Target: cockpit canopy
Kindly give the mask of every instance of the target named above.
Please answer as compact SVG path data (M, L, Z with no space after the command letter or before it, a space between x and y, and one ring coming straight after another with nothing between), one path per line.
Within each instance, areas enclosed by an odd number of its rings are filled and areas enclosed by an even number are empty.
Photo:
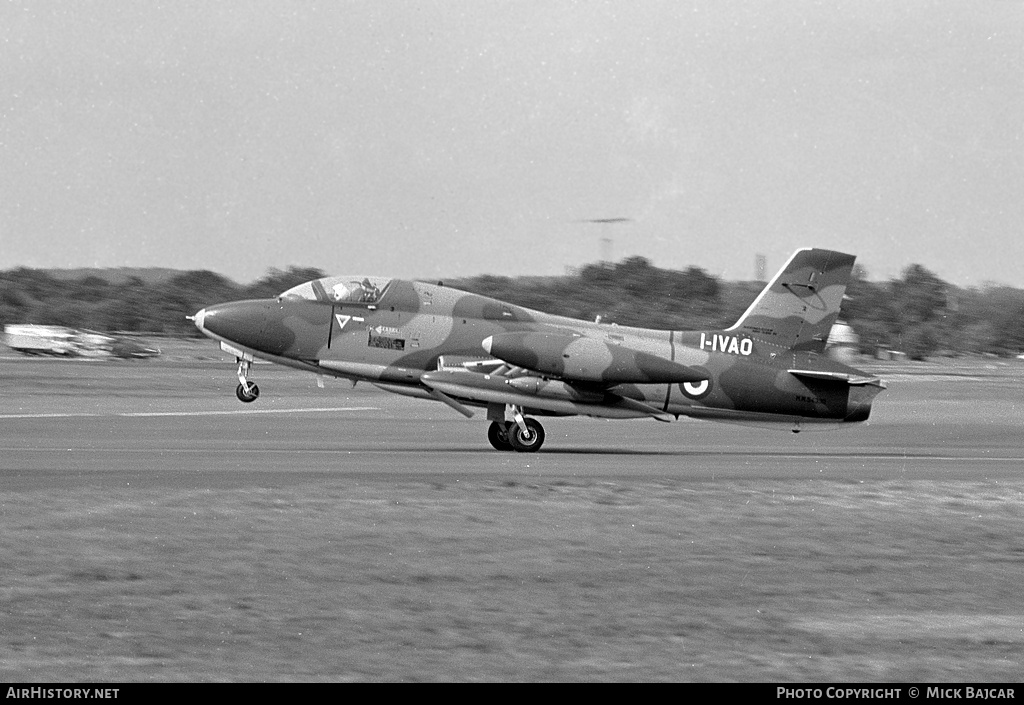
M318 279L296 286L282 293L279 298L293 298L330 303L342 303L370 305L375 304L383 297L391 283L391 279L376 277L350 276L337 276Z

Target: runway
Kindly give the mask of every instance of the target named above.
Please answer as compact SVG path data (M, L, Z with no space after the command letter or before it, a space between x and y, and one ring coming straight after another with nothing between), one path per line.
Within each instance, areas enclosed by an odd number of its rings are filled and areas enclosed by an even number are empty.
M0 358L0 679L16 682L116 681L521 681L988 682L1017 680L1024 621L1018 594L1024 531L1024 386L1017 361L879 369L890 383L866 425L800 432L690 421L546 419L547 441L539 454L500 453L489 448L484 418L465 419L444 406L329 380L321 390L311 376L260 364L253 369L263 395L251 406L236 401L231 361L185 357L135 363Z
M896 478L965 479L1019 478L1024 454L1024 381L1009 368L991 368L975 374L917 375L898 373L876 402L870 421L856 426L807 426L797 435L782 427L765 428L682 419L670 425L650 420L543 419L549 440L538 454L496 453L486 443L484 413L467 420L440 404L394 396L369 386L331 380L320 390L312 376L262 365L256 369L264 396L247 406L234 399L232 368L220 363L100 362L6 359L2 381L4 405L0 413L0 468L8 490L132 482L155 486L210 487L281 486L330 476L361 475L402 478L452 478L477 476L560 479L572 478L777 479L879 480Z

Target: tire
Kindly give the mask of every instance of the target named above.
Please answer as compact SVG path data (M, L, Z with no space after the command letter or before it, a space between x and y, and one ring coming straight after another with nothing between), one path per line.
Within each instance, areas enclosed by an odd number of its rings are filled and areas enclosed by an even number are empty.
M259 387L255 384L250 384L247 392L243 384L239 384L236 389L236 395L239 400L245 403L250 403L256 400L259 395Z
M524 420L527 427L526 433L515 423L511 423L508 428L508 434L509 442L513 449L518 452L536 452L542 446L545 436L543 428L539 422L531 418Z
M495 422L489 426L487 434L488 440L494 449L501 451L510 451L513 449L509 439L509 422Z

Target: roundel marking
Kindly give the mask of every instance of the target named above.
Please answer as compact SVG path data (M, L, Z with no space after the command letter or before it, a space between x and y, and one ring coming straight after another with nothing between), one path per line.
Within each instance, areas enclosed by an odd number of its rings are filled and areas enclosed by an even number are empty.
M697 382L688 382L680 383L679 387L682 393L688 398L697 400L702 399L709 395L713 387L710 372L707 377ZM700 371L705 372L705 370L698 368Z
M698 397L706 394L710 385L710 381L705 379L697 383L693 383L689 382L683 383L684 393L692 397Z

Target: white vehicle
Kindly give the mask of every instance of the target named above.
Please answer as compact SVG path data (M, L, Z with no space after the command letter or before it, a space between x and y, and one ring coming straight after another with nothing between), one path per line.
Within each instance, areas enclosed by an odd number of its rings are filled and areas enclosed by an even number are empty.
M32 355L51 355L74 356L79 354L77 342L77 330L60 326L30 325L6 325L5 330L5 341L8 346L17 351Z
M160 349L148 347L139 342L122 337L58 326L20 324L5 326L5 341L8 346L16 351L31 355L48 355L74 357L103 358L146 358L160 355Z

